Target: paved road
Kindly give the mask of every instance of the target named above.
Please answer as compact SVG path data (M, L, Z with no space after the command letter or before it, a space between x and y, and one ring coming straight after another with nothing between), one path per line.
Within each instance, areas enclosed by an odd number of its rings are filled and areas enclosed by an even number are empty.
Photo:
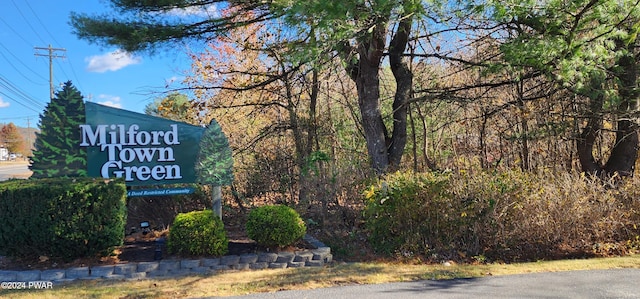
M0 181L6 180L10 178L15 177L23 178L28 177L30 172L28 168L28 164L26 163L4 162L0 161Z
M398 298L406 299L429 298L443 298L447 299L462 298L590 298L640 298L640 269L618 269L616 270L599 270L543 273L487 277L482 278L433 281L423 281L369 285L361 285L337 287L303 291L287 291L226 298L247 299L282 299L286 298L305 299L320 299L349 298L375 299Z

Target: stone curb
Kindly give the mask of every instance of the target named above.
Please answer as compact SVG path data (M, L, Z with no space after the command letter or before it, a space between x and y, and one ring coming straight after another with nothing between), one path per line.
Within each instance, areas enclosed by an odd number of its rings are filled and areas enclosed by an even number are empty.
M64 269L30 270L22 271L0 270L0 282L9 282L50 281L57 285L78 280L136 280L163 277L171 277L193 275L205 275L228 270L253 270L310 267L320 267L332 262L332 256L330 248L311 236L307 235L303 238L315 249L293 252L248 254L239 256L235 255L224 256L219 258L187 259L183 260L167 260L121 264L104 266L83 267Z

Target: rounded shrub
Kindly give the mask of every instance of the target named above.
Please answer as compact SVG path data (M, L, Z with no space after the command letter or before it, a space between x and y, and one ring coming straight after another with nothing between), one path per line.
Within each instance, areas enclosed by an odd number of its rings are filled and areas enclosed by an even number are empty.
M211 210L205 210L201 211L194 211L186 213L181 213L176 216L169 230L169 235L167 243L167 248L170 253L182 255L205 255L222 256L228 252L228 241L222 220L215 216Z
M246 225L246 230L248 237L256 241L257 244L268 247L282 247L290 245L304 237L306 230L305 224L298 213L291 208L283 205L269 205L256 208L249 213Z

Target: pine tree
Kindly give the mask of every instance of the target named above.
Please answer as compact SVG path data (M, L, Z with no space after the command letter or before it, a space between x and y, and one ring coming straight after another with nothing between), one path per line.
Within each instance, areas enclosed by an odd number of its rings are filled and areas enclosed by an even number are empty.
M44 113L40 115L40 132L36 134L35 149L31 158L32 162L30 168L33 172L32 178L57 177L73 177L86 176L86 150L80 146L81 131L79 125L85 123L85 107L81 93L68 80L60 91L56 92L55 96L47 106Z

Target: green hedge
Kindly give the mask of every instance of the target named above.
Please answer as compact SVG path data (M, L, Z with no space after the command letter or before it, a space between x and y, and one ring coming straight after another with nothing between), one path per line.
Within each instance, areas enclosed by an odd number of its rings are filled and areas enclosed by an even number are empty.
M222 220L214 215L211 210L204 210L202 211L194 211L187 213L181 213L177 215L169 231L169 237L167 245L170 253L195 256L204 255L222 256L228 252L228 241Z
M283 205L271 205L254 208L249 214L246 225L246 230L248 237L256 241L257 244L269 247L282 247L290 245L303 238L306 232L306 226L298 213L291 208Z
M102 179L80 178L48 178L46 179L12 180L0 183L0 254L21 257L45 256L70 260L81 257L110 254L113 248L122 244L124 237L124 228L126 216L126 187L122 181L106 181Z

